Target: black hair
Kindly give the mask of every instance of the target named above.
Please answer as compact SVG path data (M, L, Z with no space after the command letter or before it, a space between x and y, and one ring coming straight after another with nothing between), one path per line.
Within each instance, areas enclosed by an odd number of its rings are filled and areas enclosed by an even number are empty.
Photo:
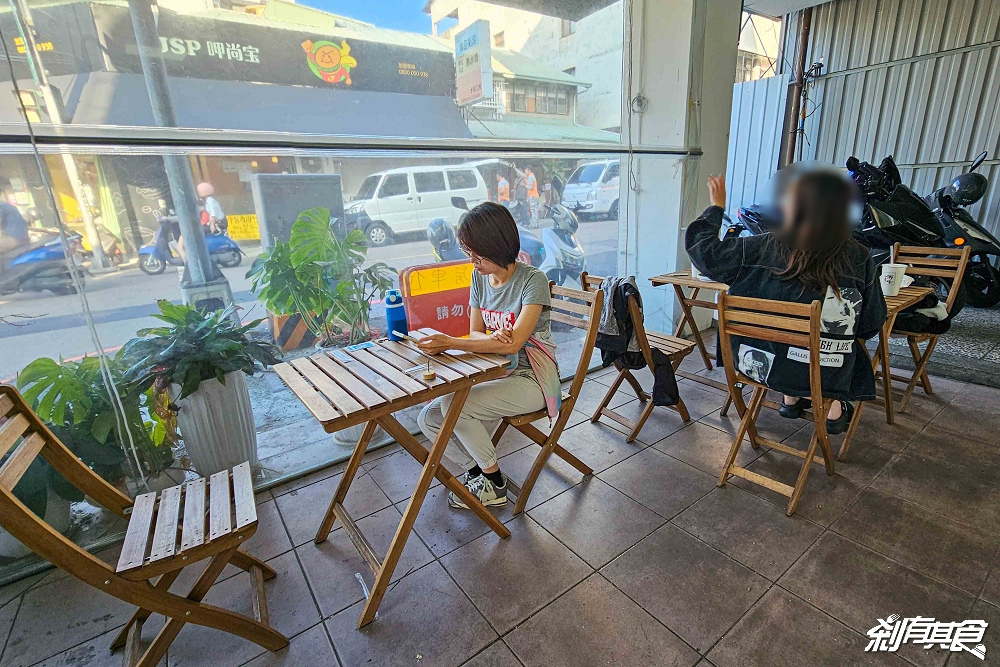
M506 267L516 262L520 248L520 239L516 223L507 208L493 202L484 202L471 209L464 217L457 230L458 240L464 247L482 257L502 267Z

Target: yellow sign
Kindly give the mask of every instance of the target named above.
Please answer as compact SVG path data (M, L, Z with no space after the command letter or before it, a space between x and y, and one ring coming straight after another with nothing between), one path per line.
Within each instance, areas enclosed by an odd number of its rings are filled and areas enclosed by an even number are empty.
M239 214L233 215L227 215L229 234L232 239L237 240L260 240L260 235L256 214Z
M411 271L408 275L409 296L417 296L450 290L468 288L470 287L473 267L470 261L459 264L438 265Z

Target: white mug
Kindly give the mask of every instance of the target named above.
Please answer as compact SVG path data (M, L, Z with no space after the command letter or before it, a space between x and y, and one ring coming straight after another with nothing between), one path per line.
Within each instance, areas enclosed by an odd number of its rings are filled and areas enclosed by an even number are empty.
M885 296L895 296L899 293L907 266L903 264L887 263L882 265L880 282L882 291Z

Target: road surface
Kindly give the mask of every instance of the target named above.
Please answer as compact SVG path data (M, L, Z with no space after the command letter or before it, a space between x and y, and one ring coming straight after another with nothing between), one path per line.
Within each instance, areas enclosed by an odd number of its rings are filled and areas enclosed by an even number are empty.
M0 316L14 322L20 322L22 326L0 323L0 380L8 380L38 356L72 358L94 353L97 348L87 327L78 295L57 296L47 292L32 292L0 296ZM156 325L156 299L180 300L179 275L172 266L159 276L147 276L134 265L115 272L89 276L86 282L86 295L96 326L101 347L107 350L116 349L132 338L139 329ZM617 221L582 222L577 236L587 256L587 271L600 275L615 274L617 264L618 230ZM369 263L380 261L400 270L410 266L435 262L430 244L420 237L404 239L393 245L368 250ZM250 292L250 282L245 276L253 260L260 252L260 246L249 245L243 248L247 254L241 266L222 270L230 283L236 302L244 309L241 315L245 321L265 317L267 313ZM373 308L373 315L381 314L383 308L377 303ZM14 315L28 316L25 320L13 319Z

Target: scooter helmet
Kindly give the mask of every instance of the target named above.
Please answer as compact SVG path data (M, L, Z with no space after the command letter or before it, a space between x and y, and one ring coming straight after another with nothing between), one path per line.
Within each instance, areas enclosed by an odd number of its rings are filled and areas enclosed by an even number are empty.
M197 185L196 189L197 193L200 198L206 198L215 194L214 186L210 183L206 182L202 182Z
M944 194L950 197L954 203L964 207L974 204L985 196L988 186L988 179L980 173L972 172L962 174L955 178L945 189Z
M458 243L454 226L444 218L436 218L429 223L427 230L427 238L439 255L443 257L447 255L448 251L457 247Z

